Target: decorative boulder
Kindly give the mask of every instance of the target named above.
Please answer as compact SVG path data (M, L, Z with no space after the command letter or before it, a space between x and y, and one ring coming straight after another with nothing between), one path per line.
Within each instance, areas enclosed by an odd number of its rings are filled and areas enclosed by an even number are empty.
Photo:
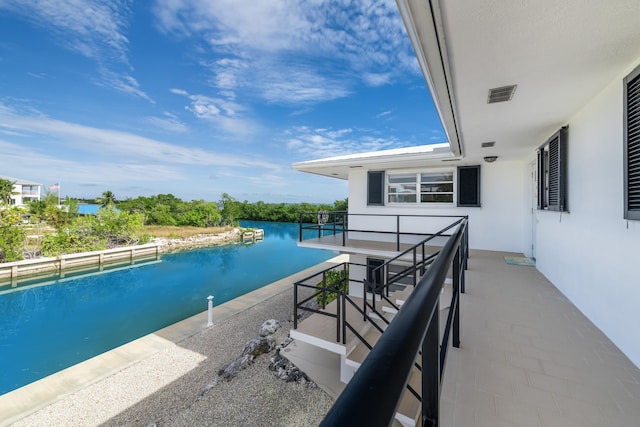
M218 375L222 377L224 380L229 381L236 376L238 372L244 369L253 362L253 358L249 353L235 360L230 362L218 371Z
M271 319L266 321L261 325L260 332L260 336L263 337L270 335L276 332L280 327L280 322L274 319Z
M230 362L218 371L218 375L222 377L224 380L229 381L236 376L238 372L244 369L253 362L254 358L262 354L268 353L276 347L276 340L272 337L252 339L246 343L241 356L235 360Z
M280 348L278 348L274 356L272 356L269 368L277 378L281 379L287 382L296 382L300 384L305 385L309 388L315 388L317 386L308 376L285 357L281 355Z
M276 340L272 337L266 337L262 338L252 339L247 342L241 356L250 355L254 358L262 354L268 353L273 350L276 346Z

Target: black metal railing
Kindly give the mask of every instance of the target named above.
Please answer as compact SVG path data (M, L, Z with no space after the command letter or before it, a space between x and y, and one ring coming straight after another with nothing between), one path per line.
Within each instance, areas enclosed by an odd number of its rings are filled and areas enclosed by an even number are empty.
M304 212L299 214L299 241L303 241L306 238L316 237L319 238L330 235L334 236L338 234L342 233L343 247L346 243L346 234L345 232L348 228L348 211L320 211L318 212Z
M294 329L298 329L298 323L299 319L304 312L314 313L336 319L336 342L340 342L343 337L341 337L344 310L343 309L342 296L348 292L348 284L359 281L349 279L348 269L352 265L362 265L352 263L344 262L328 268L309 276L294 283ZM343 273L341 281L329 283L328 276L333 272L339 272ZM335 312L327 310L328 300L337 302L331 306L335 308Z
M331 236L334 240L339 234L341 246L346 246L351 235L355 239L359 237L371 240L371 236L377 236L395 244L395 250L400 251L403 244L415 245L415 238L432 236L444 226L435 224L435 220L461 219L465 216L455 215L406 215L349 213L345 211L321 211L319 212L305 212L299 214L299 241L314 238L320 239ZM443 237L450 237L446 234L442 234ZM426 220L425 222L418 224L421 220Z
M397 307L389 298L389 289L393 286L398 284L406 278L411 277L413 286L416 286L418 278L425 274L426 269L432 263L439 253L438 249L431 253L427 252L430 243L438 237L447 236L449 231L458 225L464 220L468 221L468 217L464 216L431 235L419 243L407 249L393 258L386 261L384 263L373 269L371 273L372 281L370 285L371 292L367 292L367 286L365 286L365 291L363 297L363 308L366 312L367 307L375 311L376 309L376 297L383 299L397 309ZM412 261L408 265L404 270L394 272L392 277L391 265L397 265L397 262L408 258ZM468 250L468 225L465 229L462 243L463 247L463 251L462 256L465 261L465 269ZM371 302L369 303L367 297L369 294Z
M294 283L294 329L298 328L299 319L304 311L336 319L336 329L335 342L347 343L347 329L370 349L372 346L360 335L358 330L348 321L345 315L348 309L353 309L361 315L368 321L382 334L383 329L374 318L369 315L349 294L347 284L356 283L364 285L364 280L349 279L348 271L351 266L367 267L363 264L344 262L318 272ZM338 282L329 283L328 277L332 271L344 271L344 278ZM325 297L332 294L336 299ZM328 299L336 303L327 304Z
M454 348L460 346L459 326L460 290L463 285L466 264L467 220L464 219L447 242L369 354L324 419L320 426L388 425L392 423L417 358L421 357L422 392L421 396L422 412L421 416L422 426L438 426L441 383L444 372L449 338L452 334ZM450 267L453 267L453 293L445 330L441 343L439 328L439 303L441 291Z

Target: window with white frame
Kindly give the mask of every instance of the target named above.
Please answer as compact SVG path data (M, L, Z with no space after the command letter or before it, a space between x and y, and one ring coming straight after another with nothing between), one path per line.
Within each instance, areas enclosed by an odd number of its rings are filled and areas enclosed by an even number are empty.
M421 173L420 175L421 203L453 203L454 199L454 184L453 171L448 171L444 172L435 172Z
M388 203L454 203L454 174L452 170L438 171L407 173L387 173L387 199Z

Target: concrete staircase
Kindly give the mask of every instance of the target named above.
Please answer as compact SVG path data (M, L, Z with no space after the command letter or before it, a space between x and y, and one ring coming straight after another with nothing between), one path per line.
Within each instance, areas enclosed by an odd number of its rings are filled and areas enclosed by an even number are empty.
M297 330L291 330L291 335L296 341L284 355L311 377L318 385L335 398L351 379L369 353L369 348L356 335L349 331L346 335L346 343L336 342L336 319L318 314L314 314L302 321ZM395 420L402 426L414 426L419 424L421 413L421 403L407 388L402 398ZM347 321L370 346L374 346L382 334L369 321L365 321L361 314L347 305ZM440 320L441 337L446 321L451 293L451 282L448 278L441 297ZM397 307L401 307L413 290L412 285L394 291L389 297ZM384 300L377 300L376 308L390 323L398 310ZM421 370L414 366L410 375L408 384L419 394L421 393ZM324 309L328 313L335 313L338 307L335 300ZM387 325L373 313L373 321L384 330ZM361 308L362 298L351 297ZM422 362L419 355L416 362L419 367Z

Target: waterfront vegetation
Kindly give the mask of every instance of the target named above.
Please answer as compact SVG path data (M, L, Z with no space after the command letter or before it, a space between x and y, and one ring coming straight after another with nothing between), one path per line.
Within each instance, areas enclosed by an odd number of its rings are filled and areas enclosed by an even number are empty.
M346 269L332 270L326 271L324 281L319 282L316 286L319 292L316 297L316 300L319 305L325 306L336 299L338 298L338 293L348 293L349 289L348 282L348 268ZM333 291L321 291L324 289L330 289Z
M91 201L101 207L95 215L80 215L78 211L81 200L67 197L59 204L58 194L47 192L40 200L31 202L27 207L15 207L9 205L13 182L0 179L0 262L18 261L22 259L99 250L146 243L155 237L186 238L202 234L220 234L238 226L240 220L280 222L297 222L301 212L315 212L321 210L347 210L347 200L336 201L332 204L316 204L302 203L294 204L239 201L224 193L218 202L209 202L202 200L184 201L171 194L161 194L118 201L112 191L106 191L99 197Z
M301 212L316 212L320 210L347 210L347 199L336 201L332 204L321 204L299 203L294 204L257 202L238 201L224 192L218 202L208 202L201 200L185 202L171 194L163 194L147 197L139 197L118 202L116 207L124 211L144 213L146 225L185 226L206 227L236 225L240 219L246 220L280 222L297 222Z

